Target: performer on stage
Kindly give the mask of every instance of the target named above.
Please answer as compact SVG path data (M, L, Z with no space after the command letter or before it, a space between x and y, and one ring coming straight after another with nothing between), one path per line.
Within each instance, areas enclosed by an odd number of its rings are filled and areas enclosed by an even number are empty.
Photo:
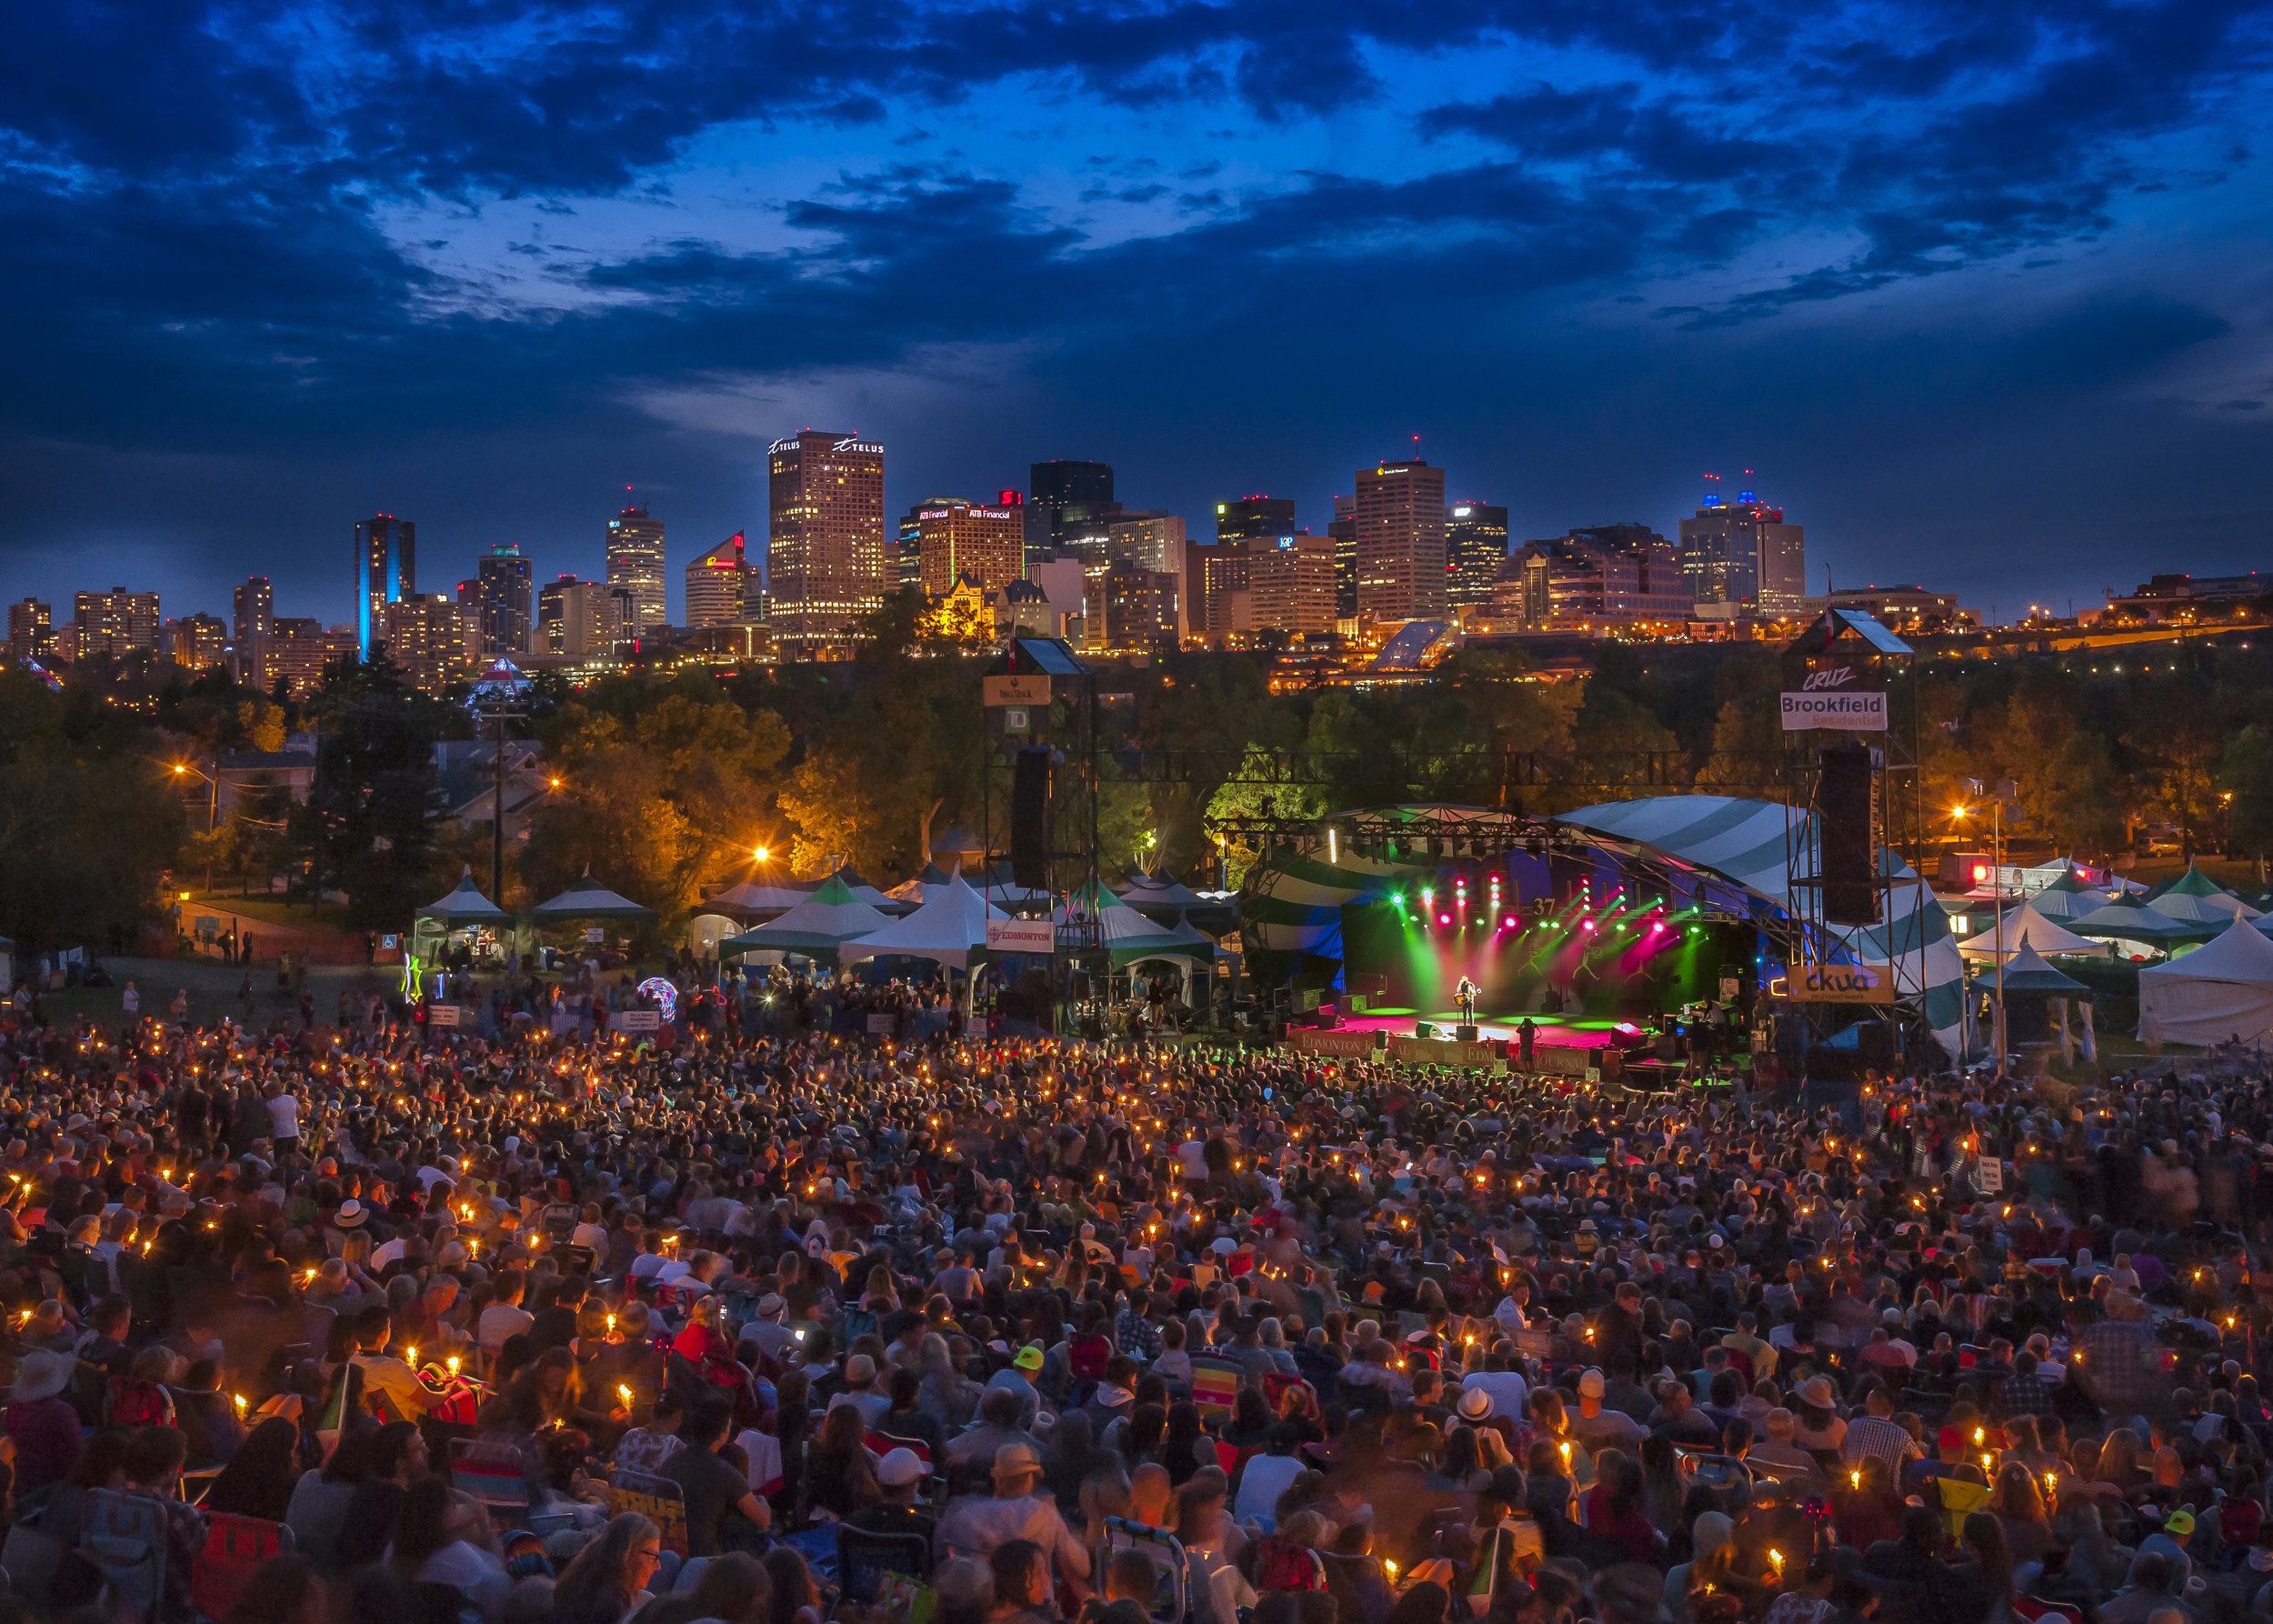
M1456 1005L1459 1012L1461 1025L1473 1027L1476 1023L1476 1006L1479 988L1464 975L1456 988Z

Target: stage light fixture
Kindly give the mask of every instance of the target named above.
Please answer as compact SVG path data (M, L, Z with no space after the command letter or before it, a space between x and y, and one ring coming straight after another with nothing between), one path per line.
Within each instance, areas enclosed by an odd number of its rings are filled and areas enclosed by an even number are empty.
M1448 926L1451 922L1450 914L1439 914L1438 920L1439 926Z

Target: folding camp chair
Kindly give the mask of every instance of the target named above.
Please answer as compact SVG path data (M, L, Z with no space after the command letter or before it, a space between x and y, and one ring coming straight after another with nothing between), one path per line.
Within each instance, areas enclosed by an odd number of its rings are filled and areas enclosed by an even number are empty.
M522 1452L511 1445L465 1439L451 1439L448 1449L449 1468L453 1486L486 1508L494 1529L501 1534L526 1526L531 1504Z
M868 1531L840 1522L834 1526L839 1582L844 1599L865 1606L872 1602L886 1575L896 1574L914 1579L927 1580L933 1571L929 1539L920 1533L886 1533Z
M671 1479L629 1470L618 1470L609 1487L609 1508L611 1518L633 1510L648 1518L660 1530L663 1549L685 1559L688 1554L687 1510L683 1486Z
M1102 1575L1115 1554L1122 1549L1143 1549L1153 1558L1158 1575L1158 1587L1147 1610L1156 1624L1180 1624L1189 1609L1188 1569L1186 1553L1179 1541L1169 1531L1120 1518L1108 1518L1093 1557L1092 1573Z
M230 1615L244 1587L258 1569L267 1561L294 1549L294 1537L285 1524L229 1513L208 1513L209 1533L192 1566L191 1591L199 1611L207 1619L223 1619Z
M156 1500L144 1496L96 1489L86 1493L78 1552L100 1572L124 1616L155 1621L159 1618L165 1598L167 1538L164 1509Z
M1244 1377L1243 1367L1228 1361L1208 1358L1194 1358L1191 1399L1199 1409L1203 1419L1228 1414L1233 1408Z

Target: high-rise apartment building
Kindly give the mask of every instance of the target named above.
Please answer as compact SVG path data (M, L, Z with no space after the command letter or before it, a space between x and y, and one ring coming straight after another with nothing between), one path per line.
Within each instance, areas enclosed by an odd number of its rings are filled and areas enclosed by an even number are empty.
M1334 516L1327 531L1335 546L1337 620L1353 620L1358 612L1356 497L1337 496L1334 498Z
M878 442L807 429L769 446L769 529L766 580L776 638L786 649L811 649L847 640L856 621L880 606L888 583L886 536L884 446Z
M1443 616L1446 608L1445 471L1415 457L1357 471L1356 494L1357 610L1382 622Z
M1243 535L1222 538L1211 545L1187 546L1185 572L1186 625L1192 633L1214 639L1252 629L1247 594L1251 577L1251 547L1259 545Z
M478 652L485 657L508 656L529 651L534 620L533 564L516 544L498 544L477 559Z
M1118 651L1143 651L1177 644L1179 637L1181 615L1179 578L1176 574L1148 569L1126 557L1115 559L1102 578L1096 598L1101 609L1096 633L1085 638L1093 646Z
M166 651L175 664L191 671L202 671L226 662L230 627L215 617L199 611L170 622L165 628Z
M1071 536L1086 533L1120 509L1115 499L1115 479L1112 466L1099 462L1056 459L1030 465L1030 487L1024 511L1027 560L1030 564L1053 553L1067 550Z
M1643 620L1686 620L1693 607L1671 542L1645 525L1629 523L1578 527L1556 539L1528 542L1507 561L1489 606L1492 616L1537 628L1622 626Z
M892 567L889 574L893 590L923 590L921 516L926 509L951 506L966 498L940 496L926 498L909 509L898 521L893 543Z
M1295 500L1261 495L1256 495L1217 505L1217 537L1219 542L1235 538L1273 538L1295 531Z
M1247 595L1251 628L1308 636L1327 634L1335 630L1336 609L1334 543L1331 538L1305 532L1243 542L1249 553Z
M288 695L298 697L315 690L326 671L339 660L361 658L365 652L357 629L350 625L325 628L318 619L297 617L274 617L268 634L253 636L239 643L236 652L240 680L265 691L272 691L281 683Z
M535 651L579 657L609 652L616 637L610 622L609 588L603 583L582 580L572 575L564 575L538 588L535 634Z
M667 624L665 566L665 523L652 516L646 506L627 506L607 523L606 553L606 584L630 593L634 611L617 629L620 640L634 640L650 629Z
M436 696L471 676L471 664L465 637L466 619L458 605L448 595L414 595L385 606L382 638L389 659L412 687Z
M1447 602L1453 609L1487 606L1507 555L1508 530L1506 507L1469 500L1455 502L1447 509Z
M403 601L416 594L415 524L386 514L355 524L354 557L357 632L360 652L368 659L373 645L383 638L386 606Z
M685 569L685 620L688 629L705 629L736 625L747 619L746 597L755 594L746 556L745 533L738 531L690 563Z
M1010 583L1025 577L1024 515L1015 506L979 506L959 499L916 509L920 585L926 596L944 597L966 576L975 581L989 598Z
M274 586L267 576L252 576L233 590L232 641L241 644L250 637L270 636L274 627Z
M161 617L157 593L132 593L121 586L106 591L75 594L74 618L66 638L58 638L58 651L73 660L104 657L123 657L136 652L154 655L159 652Z
M1680 566L1698 607L1715 606L1726 613L1749 611L1769 617L1803 612L1806 595L1804 526L1785 523L1782 507L1759 502L1755 492L1744 489L1731 505L1716 494L1707 495L1694 516L1680 521Z
M52 659L55 651L55 637L51 604L28 596L8 606L8 650L11 657L18 662Z

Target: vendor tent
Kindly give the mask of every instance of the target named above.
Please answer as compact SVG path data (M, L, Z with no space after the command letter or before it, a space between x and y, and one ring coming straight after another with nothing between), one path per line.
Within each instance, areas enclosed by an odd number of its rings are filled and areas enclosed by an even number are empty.
M746 921L775 917L798 905L815 891L815 885L783 879L777 880L759 878L739 884L709 898L706 905L712 910Z
M2032 938L2026 934L2019 936L2018 947L2008 956L2000 978L1993 967L1979 971L1979 984L1983 987L2000 986L2005 994L2044 995L2061 997L2088 997L2091 989L2053 967L2032 945Z
M459 885L441 899L417 911L417 920L435 922L453 930L474 925L509 923L513 916L492 903L480 893L467 864Z
M842 960L896 955L921 957L956 968L967 968L972 952L985 947L987 919L1009 917L1001 909L991 907L958 875L931 886L920 907L904 917L889 921L871 934L846 942L838 951Z
M1052 895L1046 888L1022 887L1015 880L1010 863L1004 861L996 864L981 877L978 887L990 903L1013 909L1036 907L1051 903Z
M919 907L935 889L948 885L951 876L936 863L927 863L917 876L892 888L886 895L899 903Z
M1217 950L1216 941L1189 922L1188 918L1178 917L1168 933L1183 942L1206 962L1213 962Z
M1100 925L1101 945L1109 951L1114 967L1121 967L1143 958L1184 958L1198 961L1209 956L1193 943L1150 922L1100 886L1084 887L1054 911L1053 917L1059 926L1093 913Z
M2092 887L2078 879L2072 873L2031 894L2028 900L2039 917L2048 919L2070 921L2097 910L2110 900L2111 893Z
M657 914L607 889L593 879L587 867L585 873L570 888L528 910L527 917L536 924L564 923L584 920L653 921Z
M1990 929L1958 944L1959 952L1968 959L1982 958L1993 961L1999 957L2011 957L2025 941L2038 954L2083 954L2105 957L2112 951L2105 942L2078 936L2037 913L2032 905L2025 902L2007 911Z
M913 905L900 902L892 896L868 883L847 865L838 867L830 877L845 886L856 898L889 914L900 914L909 911Z
M2218 884L2196 866L2191 866L2182 874L2150 889L2143 899L2158 912L2180 920L2213 923L2222 927L2238 914L2245 917L2255 917L2262 911L2250 907L2237 894Z
M2129 895L2115 897L2088 915L2069 921L2068 927L2077 935L2138 944L2164 949L2202 940L2217 934L2217 927L2172 918Z
M2139 975L2140 1036L2155 1033L2165 1042L2209 1047L2236 1038L2250 1042L2273 1036L2273 942L2244 920L2237 919L2211 942L2182 957L2142 969Z
M720 942L720 957L732 957L756 949L768 949L816 957L834 956L845 942L872 934L889 922L888 917L858 897L837 876L832 876L796 907L768 923Z

